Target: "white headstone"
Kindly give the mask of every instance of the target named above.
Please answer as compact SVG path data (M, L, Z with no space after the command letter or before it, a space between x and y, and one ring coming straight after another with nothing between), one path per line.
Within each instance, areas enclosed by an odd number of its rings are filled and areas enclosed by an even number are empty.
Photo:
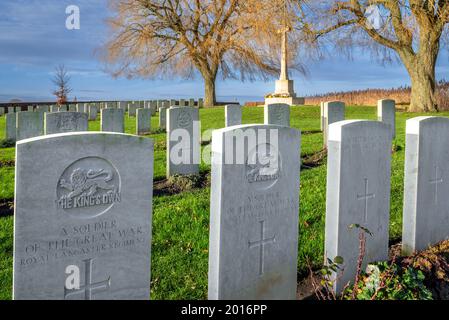
M8 107L8 113L15 113L15 108L13 107Z
M122 109L102 109L101 112L101 131L105 132L112 132L123 133L125 132L124 119L124 110Z
M290 126L290 106L287 104L269 104L264 106L264 123L267 124L285 126Z
M78 112L59 112L55 113L45 113L45 128L44 130L46 135L53 134L72 132L77 132L88 131L88 116L86 113Z
M59 107L59 111L62 112L67 112L68 110L68 109L67 105L60 105Z
M150 133L151 129L151 110L149 109L139 108L138 110L137 108L136 121L136 129L137 135L145 135Z
M225 127L228 127L242 124L242 107L239 105L226 105L225 108Z
M16 131L17 115L14 113L7 113L6 116L6 127L5 125L6 134L5 132L6 139L16 141Z
M34 107L32 106L27 106L27 111L31 112L34 111Z
M86 113L87 111L86 104L82 103L78 103L76 106L77 110L77 112Z
M355 279L359 254L359 234L364 231L356 227L351 228L352 225L358 225L369 230L373 235L366 235L366 254L364 258L364 268L368 263L387 260L388 256L390 202L390 173L391 151L391 135L388 125L375 121L350 120L333 123L329 127L326 212L325 235L325 254L326 258L333 260L337 257L344 257L344 273L335 279L334 288L335 292L340 293L347 283Z
M97 119L98 113L98 109L96 105L95 104L91 104L88 109L89 113L89 120L92 121L96 121Z
M69 112L77 112L77 108L76 105L72 104L69 104L68 109Z
M18 112L17 115L16 133L16 137L17 141L18 141L35 137L40 136L44 134L44 112Z
M449 132L449 118L443 117L419 117L407 120L406 129L405 174L403 218L403 252L408 255L416 251L421 251L426 249L430 246L449 238L449 199L448 195L449 189L449 142L448 138Z
M159 127L162 129L166 129L167 127L167 111L166 113L167 108L165 107L161 107L159 110Z
M30 299L35 300L92 300L149 299L150 289L150 272L153 168L153 143L151 139L144 139L133 136L107 133L71 133L26 140L17 145L14 236L14 282L13 295L16 300ZM133 166L128 165L132 156Z
M0 107L0 116L3 116L5 114L5 110L4 107Z
M320 105L320 129L323 133L325 125L324 108L324 102L321 102Z
M131 117L135 117L136 115L136 110L138 109L138 105L133 103L134 104L129 104L128 107L128 116Z
M199 172L200 155L201 151L200 147L199 116L198 109L187 107L176 107L166 110L167 118L167 177L175 175L185 175L198 174Z
M155 101L151 101L150 104L150 108L152 115L152 116L156 114L158 109L157 108L157 102Z
M394 100L379 100L378 103L378 120L388 124L391 128L393 140L395 138L396 134L396 109L395 105L396 105Z
M199 108L203 108L204 106L204 99L202 98L201 97L198 101L198 106Z
M300 145L301 136L298 130L285 127L266 125L247 125L213 131L212 150L211 212L209 251L209 300L266 300L296 299L298 238L299 199Z
M329 134L329 125L333 123L345 120L345 104L342 102L337 101L333 101L331 102L325 102L324 105L324 127L323 138L324 142L323 143L324 147L327 147L327 142Z

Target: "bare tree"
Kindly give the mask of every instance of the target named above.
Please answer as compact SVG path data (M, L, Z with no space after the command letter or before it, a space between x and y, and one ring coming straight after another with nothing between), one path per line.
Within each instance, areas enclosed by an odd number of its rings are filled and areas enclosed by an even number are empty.
M68 95L72 90L69 85L70 79L71 79L68 74L68 72L64 65L59 65L59 66L55 68L55 73L52 79L53 84L56 86L56 90L52 93L56 96L58 105L61 105L66 103L67 101Z
M444 37L447 33L449 18L449 0L348 0L342 1L330 0L325 2L319 1L305 1L301 0L302 12L299 17L303 27L303 31L307 29L316 40L334 38L341 47L349 47L355 44L365 48L375 49L377 54L387 60L391 60L393 52L400 59L410 75L412 87L410 111L438 111L436 95L436 80L435 69L440 50ZM372 17L373 13L378 16Z
M257 0L109 0L114 16L109 21L112 33L104 51L104 58L114 76L141 77L148 78L161 77L172 78L176 76L191 78L199 71L205 82L205 106L213 106L216 102L215 82L219 73L223 79L230 78L245 80L265 79L279 74L279 56L273 54L276 47L280 46L280 37L277 42L275 29L279 27L279 15L283 11L277 5L277 1Z

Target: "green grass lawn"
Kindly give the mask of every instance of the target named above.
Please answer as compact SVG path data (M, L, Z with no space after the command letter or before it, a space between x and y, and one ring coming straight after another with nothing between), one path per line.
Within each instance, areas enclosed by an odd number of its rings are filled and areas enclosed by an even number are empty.
M170 196L154 196L153 207L152 280L151 294L153 299L207 299L207 289L209 218L209 188ZM323 261L326 182L326 164L301 172L299 253L298 258L298 272L301 278L307 273L307 259L318 269ZM397 138L394 142L397 151L393 154L392 169L391 219L390 234L391 240L399 240L401 236L402 221L403 179L405 140L405 120L424 114L397 112ZM292 107L291 118L292 126L306 132L302 137L302 156L310 155L322 149L322 134L317 132L320 128L319 107ZM0 299L11 299L12 276L13 217L0 218ZM200 109L203 134L211 129L218 129L224 127L224 108ZM155 181L165 178L165 134L157 133L148 136L155 140ZM14 195L14 167L0 165L0 200L12 200ZM346 119L376 119L376 109L371 107L346 107ZM263 108L243 108L243 123L263 123ZM0 162L14 160L14 148L0 149ZM126 117L126 133L135 133L135 118ZM0 140L4 138L5 116L0 118ZM100 129L99 121L90 122L89 128L92 132ZM152 128L158 128L158 118L152 117ZM210 165L202 164L201 168L204 172L210 170ZM449 112L438 115L448 116Z

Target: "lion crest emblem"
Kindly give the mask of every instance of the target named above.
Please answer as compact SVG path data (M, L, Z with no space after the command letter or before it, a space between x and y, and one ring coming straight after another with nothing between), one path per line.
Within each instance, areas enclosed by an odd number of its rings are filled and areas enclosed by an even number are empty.
M70 177L70 181L68 182L64 179L60 179L60 186L65 189L69 190L71 192L66 196L69 198L80 196L91 196L96 194L100 190L111 191L115 191L115 186L107 184L113 179L113 173L104 169L100 170L86 170L78 168L74 170Z
M57 182L57 198L56 203L58 208L71 212L76 217L95 217L105 212L109 209L116 203L121 202L121 184L120 176L114 166L107 161L97 157L88 157L79 160L73 163L66 169ZM73 211L71 209L78 209Z

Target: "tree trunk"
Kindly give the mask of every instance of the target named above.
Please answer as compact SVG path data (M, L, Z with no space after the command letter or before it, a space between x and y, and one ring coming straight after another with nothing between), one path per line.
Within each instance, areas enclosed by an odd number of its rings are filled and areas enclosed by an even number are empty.
M438 107L436 93L436 78L435 71L439 50L439 44L437 43L433 46L429 44L429 41L421 41L421 48L419 53L415 55L404 54L400 55L403 62L411 78L411 95L410 106L408 111L413 112L434 112L438 111Z
M207 107L211 107L215 106L216 102L216 95L215 86L216 76L210 76L206 75L202 77L204 77L205 87L204 106Z
M435 72L434 67L429 69L430 66L424 66L420 65L422 66L417 66L414 70L410 72L411 82L412 86L411 91L411 99L410 104L409 111L414 112L431 112L438 111L438 107L436 93L436 87Z

